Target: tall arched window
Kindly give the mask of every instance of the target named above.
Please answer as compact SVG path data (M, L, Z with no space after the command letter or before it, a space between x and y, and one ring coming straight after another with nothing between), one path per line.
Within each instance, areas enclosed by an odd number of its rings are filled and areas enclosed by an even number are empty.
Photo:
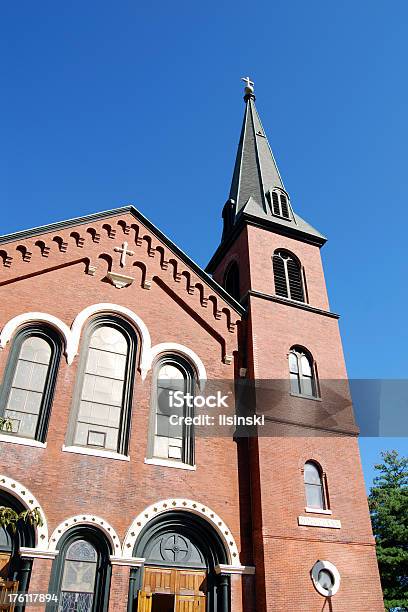
M320 466L313 461L307 461L304 466L304 479L306 503L307 507L312 509L326 509L326 499L323 482L323 475Z
M291 391L292 393L310 397L318 397L318 389L316 373L316 368L312 357L308 351L302 347L298 346L294 346L290 350L288 357L291 386Z
M189 363L177 356L168 355L161 358L155 366L153 376L153 391L152 414L149 439L149 457L180 462L189 465L194 465L194 445L193 426L185 424L184 419L180 418L177 423L172 424L170 417L186 417L195 415L191 400L186 402L185 395L194 396L194 383L195 379L193 370Z
M275 286L275 291L276 295L284 297L301 302L305 302L305 292L302 267L298 259L290 252L283 250L276 250L273 256L273 266Z
M127 454L136 347L137 342L135 332L126 322L116 318L104 317L92 322L86 333L83 344L76 391L74 397L74 405L75 423L71 424L70 440L74 445L85 446L117 452L123 454Z
M40 326L33 326L22 329L15 337L5 371L0 400L0 416L7 421L7 426L3 425L2 432L45 442L61 352L61 340L53 330Z
M239 270L237 262L233 261L228 267L224 277L224 281L223 285L226 291L235 299L239 302L240 296L240 287Z
M76 530L68 532L63 541L58 543L59 553L54 562L49 591L58 594L58 604L51 603L47 605L47 611L69 612L73 611L88 612L106 612L108 608L108 600L111 571L109 559L110 549L102 534L96 528L86 527L81 527Z

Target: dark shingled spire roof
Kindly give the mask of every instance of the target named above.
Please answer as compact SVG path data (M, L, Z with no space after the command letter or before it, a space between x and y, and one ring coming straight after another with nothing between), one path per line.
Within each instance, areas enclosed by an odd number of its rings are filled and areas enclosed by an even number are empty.
M247 78L244 100L246 105L229 198L223 209L224 228L221 243L207 267L207 271L212 272L220 256L244 222L256 224L282 234L288 235L321 246L326 242L325 237L293 211L289 195L286 191L274 157L255 105L255 96L253 92L252 82ZM280 202L281 194L286 198L287 206L285 214L277 214L273 204L272 192L276 190Z
M244 117L229 197L236 202L236 213L240 212L245 206L251 197L262 211L267 212L266 200L265 195L268 190L274 187L285 189L271 149L260 120L255 104L255 96L248 92L245 96L246 104Z

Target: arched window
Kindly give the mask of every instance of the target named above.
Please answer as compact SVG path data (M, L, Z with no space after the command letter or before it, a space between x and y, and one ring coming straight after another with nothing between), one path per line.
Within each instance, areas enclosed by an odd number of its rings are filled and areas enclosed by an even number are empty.
M322 471L319 465L313 461L307 461L304 466L304 479L306 503L307 508L314 509L326 509L326 498L323 483L323 476Z
M289 363L289 369L292 393L310 397L318 397L318 391L317 378L315 372L315 365L312 357L308 351L302 347L298 346L294 346L290 350L288 357Z
M33 326L22 329L15 337L5 371L0 400L0 415L6 422L2 428L2 433L7 433L45 442L61 352L61 340L53 330L39 326Z
M74 531L69 531L63 541L59 543L59 554L55 559L51 575L50 592L56 593L58 597L58 604L49 604L46 609L61 612L77 611L86 612L106 612L108 608L108 599L111 571L109 559L110 549L102 534L95 528L89 527L81 527Z
M267 196L269 203L271 207L271 211L273 215L281 217L288 220L291 220L290 210L287 195L283 192L279 190L275 190L267 192Z
M276 250L273 256L273 266L275 286L275 291L276 295L284 297L301 302L305 302L305 295L302 268L300 262L292 253L282 250Z
M74 396L74 405L75 423L71 424L70 440L74 445L91 447L125 454L127 453L134 372L135 357L137 341L134 331L126 322L116 318L104 317L92 322L87 330L82 347L77 386Z
M152 414L149 439L149 457L180 462L189 465L194 465L194 445L193 426L185 423L184 417L193 416L195 412L191 401L186 400L187 395L194 396L194 384L195 378L193 370L189 363L177 356L167 355L159 360L154 368L153 377L153 391ZM178 421L172 425L170 418L178 417Z
M239 270L237 262L233 261L228 267L224 277L224 281L223 285L226 291L235 299L239 302L240 294L240 287Z

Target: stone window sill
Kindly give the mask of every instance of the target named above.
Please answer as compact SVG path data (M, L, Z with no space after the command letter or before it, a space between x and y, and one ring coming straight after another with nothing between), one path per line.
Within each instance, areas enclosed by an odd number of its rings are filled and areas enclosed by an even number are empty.
M145 458L144 462L145 464L154 465L172 468L194 471L196 470L196 465L191 465L183 463L178 461L174 461L167 459L158 458L152 457L154 458Z
M4 442L9 443L26 446L41 448L46 448L47 444L33 439L17 436L12 434L8 434L0 433L0 442Z
M305 399L320 402L322 401L322 398L318 397L301 394L290 392L290 394L291 396L303 399Z
M332 511L328 509L321 509L306 507L304 512L311 513L327 515L332 515Z
M116 460L125 461L130 461L130 457L125 455L120 454L113 451L104 450L100 450L95 448L74 446L68 446L62 445L62 451L65 452L87 455Z

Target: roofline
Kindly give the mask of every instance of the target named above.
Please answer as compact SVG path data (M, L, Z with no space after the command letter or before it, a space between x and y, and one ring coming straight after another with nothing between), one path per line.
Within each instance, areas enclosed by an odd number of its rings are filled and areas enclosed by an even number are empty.
M263 219L250 215L246 213L242 213L227 239L221 242L214 254L206 266L205 271L209 273L213 272L221 259L241 232L245 224L265 229L272 230L277 234L294 238L303 242L317 246L320 248L328 241L324 236L316 236L303 231L296 227L287 227L268 219Z
M63 229L107 218L121 214L130 213L142 222L147 228L182 260L192 268L196 274L202 278L209 286L222 296L222 297L241 317L247 310L233 298L204 270L159 229L140 212L137 208L132 205L124 206L63 221L53 223L0 236L0 244L5 244L61 229Z

